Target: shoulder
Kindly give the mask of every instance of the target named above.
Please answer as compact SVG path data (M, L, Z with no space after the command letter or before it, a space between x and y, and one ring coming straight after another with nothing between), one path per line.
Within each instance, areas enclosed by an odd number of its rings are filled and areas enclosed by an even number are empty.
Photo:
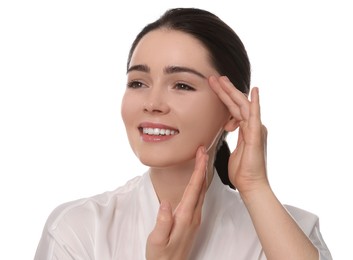
M85 228L92 226L93 229L95 227L91 224L98 218L107 211L111 211L115 209L116 204L124 204L124 202L130 198L138 186L141 180L141 176L137 176L129 181L124 185L112 191L109 191L89 197L79 199L61 204L52 211L47 220L46 227L47 231L54 232L65 227L69 228L74 227L78 230L81 226Z
M60 205L53 210L46 221L36 253L36 259L71 259L72 255L80 256L80 259L91 259L96 254L95 249L98 243L107 239L110 229L114 224L113 222L119 212L125 212L128 208L138 192L139 188L142 184L142 175L132 179L122 186L112 191L108 191L97 195L68 202Z

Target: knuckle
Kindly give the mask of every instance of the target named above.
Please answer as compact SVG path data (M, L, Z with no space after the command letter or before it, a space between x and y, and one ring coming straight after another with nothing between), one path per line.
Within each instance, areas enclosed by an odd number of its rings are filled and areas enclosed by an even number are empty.
M156 247L161 246L163 245L164 239L154 231L152 231L148 237L147 239L147 243L151 245Z
M181 224L186 226L190 226L192 224L193 220L193 215L191 213L184 211L177 211L175 217L176 217L176 221L177 221Z
M201 224L201 215L199 214L194 214L183 212L181 212L176 214L176 220L181 226L188 227L192 229L197 229Z
M169 223L169 222L173 221L172 216L168 214L158 214L157 218L157 222L165 223Z

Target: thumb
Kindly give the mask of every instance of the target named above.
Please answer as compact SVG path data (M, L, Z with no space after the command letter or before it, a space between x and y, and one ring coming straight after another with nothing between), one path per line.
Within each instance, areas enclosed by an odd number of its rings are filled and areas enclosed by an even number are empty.
M161 201L157 218L156 224L153 230L150 234L148 240L153 246L164 246L168 244L172 227L173 225L173 220L172 209L170 203L167 201Z

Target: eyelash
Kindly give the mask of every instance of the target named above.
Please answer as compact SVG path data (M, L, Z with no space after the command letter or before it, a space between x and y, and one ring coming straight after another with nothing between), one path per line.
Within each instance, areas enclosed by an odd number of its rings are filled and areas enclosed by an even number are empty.
M131 81L127 83L127 87L130 88L134 89L141 88L144 84L142 82L138 81Z
M188 91L195 91L195 88L192 87L184 83L176 83L174 87L176 89Z
M195 88L192 87L187 84L183 83L176 83L174 87L173 88L178 90L191 91L195 91ZM134 80L127 83L127 87L130 88L135 89L142 88L145 84L139 81L134 81Z

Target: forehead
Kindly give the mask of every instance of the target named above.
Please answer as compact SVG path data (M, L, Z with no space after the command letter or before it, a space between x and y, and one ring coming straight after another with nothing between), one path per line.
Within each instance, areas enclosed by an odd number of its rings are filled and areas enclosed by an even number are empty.
M180 31L162 28L162 29L153 30L145 35L140 41L136 47L132 55L130 65L143 64L149 64L150 66L157 65L169 66L172 65L178 65L195 67L206 70L212 68L209 53L205 46L197 39L191 35Z

